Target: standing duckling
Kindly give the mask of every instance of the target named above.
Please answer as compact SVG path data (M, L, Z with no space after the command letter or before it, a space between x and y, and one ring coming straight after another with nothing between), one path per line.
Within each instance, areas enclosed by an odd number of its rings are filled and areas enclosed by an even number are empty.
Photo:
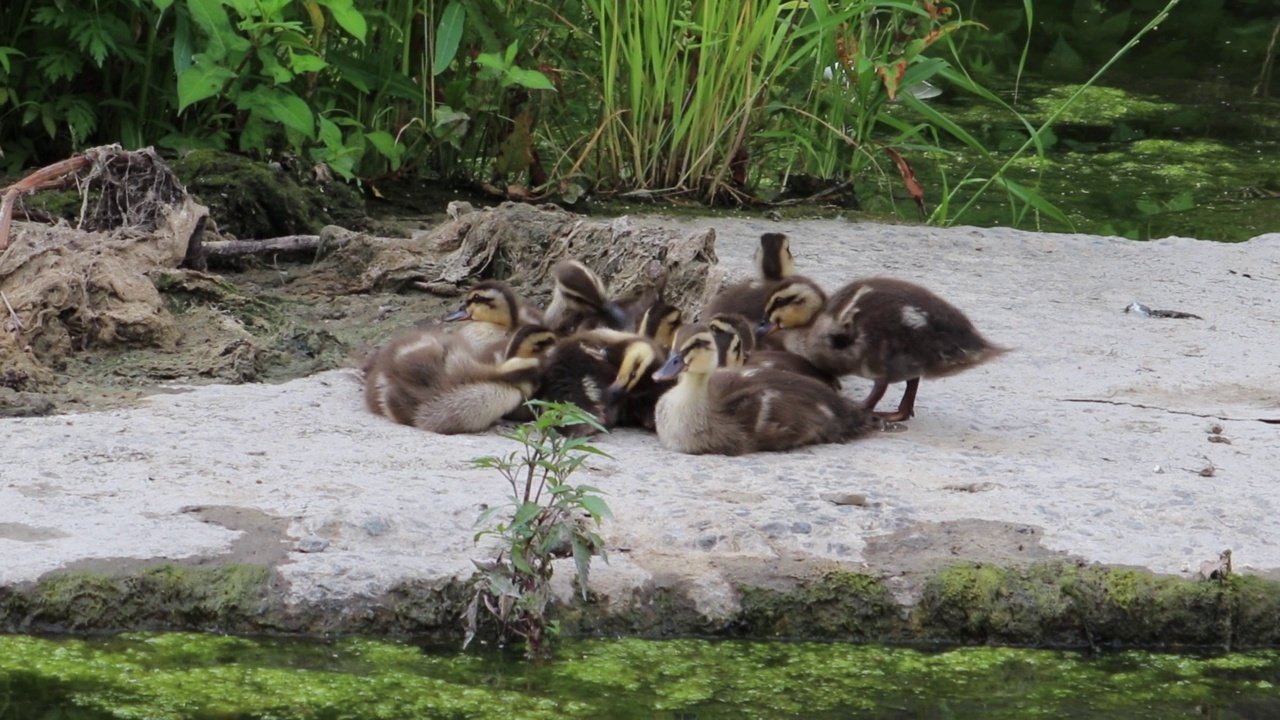
M717 347L710 331L694 334L673 350L666 363L653 377L659 381L679 376L678 384L659 399L655 413L656 429L663 447L680 453L737 455L761 451L781 451L812 444L848 441L866 432L871 426L870 417L857 404L816 380L784 371L767 369L718 368Z
M885 421L902 421L914 416L914 403L921 378L946 377L995 359L1009 350L986 341L963 312L922 286L893 278L875 277L854 281L831 296L822 310L814 313L810 303L792 303L777 307L770 313L768 329L782 328L784 346L836 377L853 374L873 380L873 386L862 406L872 412L891 383L906 382L906 388L896 411L875 413Z
M794 259L791 253L787 236L780 233L766 233L761 236L761 243L755 254L755 263L758 277L731 286L720 291L708 302L701 316L705 318L720 314L735 314L744 316L752 323L763 320L765 304L776 286L794 273Z

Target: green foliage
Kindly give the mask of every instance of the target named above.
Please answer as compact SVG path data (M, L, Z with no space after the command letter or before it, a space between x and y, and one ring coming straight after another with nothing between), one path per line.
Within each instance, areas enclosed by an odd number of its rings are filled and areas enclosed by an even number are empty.
M591 556L604 554L603 540L591 529L611 513L595 487L571 484L568 479L592 456L608 456L591 444L591 437L566 437L560 429L584 423L599 431L605 430L593 416L574 405L532 401L528 404L536 418L504 435L521 446L504 457L490 456L473 461L477 467L495 469L511 487L510 503L485 509L476 523L484 528L475 535L476 542L485 537L495 537L500 549L496 560L475 563L480 572L476 592L467 609L467 645L477 632L481 605L499 622L504 638L511 631L525 639L529 658L545 658L551 655L550 636L556 629L546 618L554 558L573 557L577 571L577 585L586 600Z

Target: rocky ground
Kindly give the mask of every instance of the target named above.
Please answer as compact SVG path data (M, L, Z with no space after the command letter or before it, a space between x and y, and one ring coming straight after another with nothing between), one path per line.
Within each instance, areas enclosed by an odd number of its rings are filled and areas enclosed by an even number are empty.
M640 222L682 229L716 228L719 261L730 270L746 271L761 231L789 232L799 269L831 288L865 274L887 274L922 282L965 310L988 337L1015 350L996 362L955 377L921 384L916 416L904 432L878 433L850 444L736 458L678 456L662 450L654 436L626 429L598 442L613 458L591 461L580 478L603 490L615 516L603 528L610 559L592 568L593 599L577 626L586 631L706 632L735 627L754 634L812 634L832 624L818 616L830 606L854 614L879 601L877 626L839 621L840 634L868 638L890 625L896 637L928 637L947 602L1036 599L1027 585L1046 567L1056 598L1079 598L1063 584L1093 565L1151 571L1098 581L1107 602L1118 603L1115 583L1152 583L1151 598L1165 591L1168 576L1198 577L1201 563L1231 549L1236 573L1275 579L1280 572L1279 491L1280 469L1280 234L1231 245L1175 237L1143 244L1112 238L962 227L947 229L845 222L648 218ZM506 484L495 473L472 468L469 460L512 448L498 433L444 438L397 425L366 413L353 372L333 369L279 384L169 385L160 392L91 412L0 420L0 616L11 629L91 627L41 609L41 601L81 607L113 624L220 626L216 596L194 601L206 614L119 620L105 607L154 582L69 589L54 582L70 569L118 578L154 577L157 564L189 568L270 567L238 587L259 603L226 624L231 629L416 631L454 624L460 584L488 549L473 542L474 522L484 506L503 503ZM762 608L759 592L775 598L815 587L827 594L808 603L815 625ZM971 612L939 635L1033 641L1060 636L1002 629L986 609L988 629L974 629ZM387 330L417 319L394 309L360 317ZM1124 311L1133 302L1200 318L1162 318ZM1203 613L1234 626L1240 643L1241 616L1211 608ZM956 566L1012 572L999 577L954 574ZM1067 640L1090 635L1089 623L1075 619ZM860 398L868 383L852 378L845 391ZM1257 630L1280 634L1274 611ZM838 603L871 587L856 608ZM568 599L572 567L557 574ZM1063 623L1083 611L1055 608Z

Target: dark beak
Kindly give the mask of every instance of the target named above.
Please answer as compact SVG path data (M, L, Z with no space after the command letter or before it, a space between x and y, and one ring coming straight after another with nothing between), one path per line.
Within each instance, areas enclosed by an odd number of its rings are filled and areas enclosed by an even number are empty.
M677 377L685 367L684 359L681 353L675 352L670 356L665 364L657 371L652 376L653 380L661 382L667 380Z
M622 385L618 383L614 383L606 390L606 401L610 406L618 404L626 395L626 388Z
M443 322L453 322L463 320L470 320L471 318L470 314L466 307L464 307L450 314L443 318Z
M766 337L778 329L777 323L766 319L761 321L756 327L755 331L755 335L757 339Z

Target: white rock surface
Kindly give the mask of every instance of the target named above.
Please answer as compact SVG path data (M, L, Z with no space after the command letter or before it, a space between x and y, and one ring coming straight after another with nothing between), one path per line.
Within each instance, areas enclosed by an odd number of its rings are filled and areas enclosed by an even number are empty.
M1044 547L1094 561L1178 574L1231 547L1237 570L1280 570L1280 381L1280 234L1232 246L1176 237L1142 244L1121 239L972 228L943 229L821 221L778 223L764 220L647 218L642 222L717 228L721 263L745 272L761 231L788 231L800 270L832 288L862 275L887 274L922 282L966 311L986 336L1016 352L963 375L921 384L916 417L902 433L878 434L851 444L737 458L678 456L661 450L654 436L627 430L599 442L615 459L598 461L578 478L603 489L616 517L604 529L613 560L593 577L612 594L624 593L658 574L684 576L697 588L700 607L711 617L732 612L737 600L719 567L755 563L775 571L799 557L895 573L894 553L866 558L867 539L937 523L973 519L1032 526ZM241 533L192 515L191 506L235 506L289 519L286 542L323 550L291 553L281 569L294 601L374 596L400 581L471 574L474 522L483 505L503 502L506 485L495 473L471 469L468 460L512 447L498 435L434 436L367 414L352 374L336 370L280 385L213 386L154 396L134 408L80 415L0 420L0 585L32 581L69 563L98 558L185 558L223 554ZM1134 300L1154 308L1192 312L1204 320L1152 319L1121 312ZM837 506L819 497L825 493L864 493L867 505ZM870 384L854 377L845 391L860 398ZM1215 423L1230 444L1209 441ZM896 405L900 385L883 402Z

